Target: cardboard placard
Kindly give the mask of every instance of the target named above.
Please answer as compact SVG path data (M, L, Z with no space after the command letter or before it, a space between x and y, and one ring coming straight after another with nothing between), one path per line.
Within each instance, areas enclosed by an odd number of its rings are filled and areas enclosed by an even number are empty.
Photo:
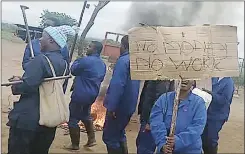
M239 76L238 57L237 27L225 25L207 25L203 26L173 27L138 27L128 30L129 38L130 63L131 79L136 80L153 80L176 79L180 79L180 77L190 79L201 79L213 77L226 77Z

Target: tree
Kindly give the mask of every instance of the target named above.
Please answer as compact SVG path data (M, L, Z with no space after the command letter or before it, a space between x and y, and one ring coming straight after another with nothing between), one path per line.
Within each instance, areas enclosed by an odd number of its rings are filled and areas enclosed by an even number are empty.
M43 25L45 21L45 20L50 19L48 20L52 20L59 23L61 25L66 25L73 26L78 24L76 19L74 19L68 15L64 13L55 12L51 12L47 10L43 10L43 13L41 13L41 17L39 18L41 18L40 27L41 27L45 26ZM68 48L72 45L74 41L74 37L73 36L69 36L68 38L67 45L68 43ZM78 49L79 48L74 49L77 51ZM75 43L78 44L78 43L79 42Z
M84 47L84 41L88 32L94 24L95 19L97 16L97 15L102 8L107 5L110 1L98 1L100 2L96 5L91 17L88 23L83 31L80 39L81 45L80 45L82 50L79 50L78 53L79 56L82 56Z
M64 13L55 12L51 12L47 10L43 10L43 13L41 13L41 17L39 18L41 18L40 27L43 27L44 21L48 19L52 19L50 20L54 19L58 21L60 25L68 25L72 26L77 25L77 20L72 18L72 17Z

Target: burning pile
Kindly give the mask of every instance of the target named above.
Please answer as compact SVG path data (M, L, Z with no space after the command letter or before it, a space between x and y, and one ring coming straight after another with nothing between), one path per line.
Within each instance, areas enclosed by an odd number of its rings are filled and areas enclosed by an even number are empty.
M95 131L101 131L103 130L104 120L105 122L106 109L103 105L103 103L107 90L109 83L110 83L111 75L110 73L107 73L105 77L103 82L102 83L99 94L97 98L91 107L91 115L93 120L94 128ZM68 124L66 123L61 125L60 124L59 128L65 129L65 135L69 134ZM79 122L78 125L80 126L81 132L86 132L86 130L84 124L81 122Z
M91 116L93 120L94 126L94 130L97 131L101 131L103 130L104 120L105 122L106 108L103 106L104 96L98 96L96 100L91 107ZM65 130L65 134L63 135L68 135L69 133L68 124L66 123L63 124L58 127L61 128ZM86 130L84 124L81 122L78 123L78 124L80 127L81 132L85 132L86 134Z
M104 98L103 96L99 96L96 100L94 104L92 105L91 110L91 116L93 117L93 121L95 126L97 125L101 127L103 127L105 119L106 112L106 108L103 105Z

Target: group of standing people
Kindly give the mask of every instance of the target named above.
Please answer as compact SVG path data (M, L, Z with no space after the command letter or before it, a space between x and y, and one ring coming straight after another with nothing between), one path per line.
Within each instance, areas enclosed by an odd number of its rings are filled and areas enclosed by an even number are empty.
M202 149L205 154L216 154L218 145L219 133L224 123L228 120L234 88L234 83L230 77L212 79L212 91L204 90L212 95L212 101L208 109L206 109L204 100L191 92L195 82L191 80L185 80L181 81L180 102L178 109L175 132L174 136L169 136L175 94L174 89L174 81L167 80L159 81L145 81L138 107L141 126L136 141L137 153L142 154L146 153L151 154L156 150L161 153L172 153L176 154L181 153L202 153ZM39 125L39 105L40 101L38 88L45 78L52 77L52 72L44 55L48 57L54 67L57 76L62 76L67 65L69 67L69 53L66 45L67 35L75 33L68 27L63 27L54 23L44 28L41 40L32 40L35 57L30 60L30 47L27 45L24 56L22 66L25 72L22 77L16 77L16 80L20 78L23 82L11 87L13 94L21 95L19 101L14 103L14 107L9 116L9 120L7 124L10 128L8 147L8 154L48 154L49 149L55 137L56 128L50 128ZM126 134L125 129L129 122L131 117L136 110L140 87L140 81L136 80L131 80L130 75L129 44L128 37L126 34L121 40L120 55L116 63L112 76L104 101L104 106L107 110L104 123L102 140L106 145L108 154L128 154ZM69 105L70 113L70 118L68 123L71 141L71 145L65 147L66 149L75 150L79 150L80 138L80 130L78 123L81 119L87 131L88 141L84 146L91 147L96 145L95 135L93 127L93 122L90 114L91 110L91 106L95 101L99 93L101 84L103 82L106 72L106 65L100 57L103 46L99 41L92 41L87 48L87 56L75 60L71 66L64 74L70 73L75 76L74 83L72 87L71 101ZM68 79L63 86L64 94L66 90Z
M192 93L191 90L196 86L194 82L190 80L188 81L183 80L181 84L180 97L180 103L178 109L175 132L174 137L168 137L170 129L175 95L174 88L174 81L145 81L145 83L142 91L138 108L138 114L140 115L141 125L136 141L137 151L138 154L148 153L149 154L153 154L157 147L158 152L169 153L202 153L202 151L206 154L217 154L218 148L219 133L224 124L228 120L234 89L234 82L230 77L218 78L214 78L212 78L212 92L205 89L202 90L212 95L212 100L208 108L206 109L204 100L200 97Z

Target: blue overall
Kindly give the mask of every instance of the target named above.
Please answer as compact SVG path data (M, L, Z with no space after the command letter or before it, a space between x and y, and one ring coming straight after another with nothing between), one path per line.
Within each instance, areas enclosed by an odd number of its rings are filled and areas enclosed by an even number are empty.
M204 100L200 97L190 92L188 97L184 100L180 102L178 109L176 122L175 133L174 138L175 136L175 143L174 147L173 154L191 154L189 153L197 154L201 154L202 150L202 144L201 135L204 129L207 117L206 109ZM166 138L169 134L173 109L175 94L175 92L169 92L159 97L152 109L150 117L150 121L151 133L154 139L157 146L157 151L160 152L160 150L166 143Z
M95 101L99 93L101 84L103 82L106 72L106 66L102 59L101 59L99 54L93 54L88 56L80 58L74 61L74 62L71 67L71 74L75 76L74 84L74 88L71 95L71 103L69 104L70 110L70 119L68 123L69 127L74 128L75 128L79 127L78 123L81 119L82 121L87 120L92 120L90 113L91 111L91 106Z
M149 119L151 110L156 100L164 93L174 91L174 81L166 80L159 80L155 81L145 81L145 83L140 97L140 101L138 106L138 110L140 115L141 127L138 134L136 141L137 150L137 154L152 154L155 152L156 146L155 142L150 130L146 131L145 132L145 128L146 124L149 124Z
M50 67L45 57L41 54L35 57L30 63L31 64L26 66L25 71L22 77L23 83L19 84L15 86L15 91L21 95L19 101L14 103L14 107L9 114L7 126L10 126L9 138L8 149L8 154L47 154L50 146L54 139L55 135L56 128L50 128L43 126L39 126L39 105L40 101L39 94L39 87L42 82L44 78L53 77ZM57 76L62 76L65 69L66 63L62 56L60 51L53 51L51 52L46 52L44 53L50 60L53 66ZM68 68L66 74L69 74L69 70Z
M116 118L114 118L107 113L105 120L102 138L107 147L114 149L120 148L120 142L126 142L125 128L129 122L132 115L136 109L140 85L140 81L131 80L130 75L130 70L129 53L128 51L121 54L115 65L111 81L104 101L104 105L108 112L116 112Z
M22 65L23 70L25 70L27 65L29 64L31 55L31 51L28 43L27 46L26 46L23 58ZM43 52L41 52L40 43L39 39L35 39L31 41L32 43L32 44L34 55L35 56L36 56ZM66 45L65 47L61 49L61 53L63 57L63 58L67 63L69 66L69 51ZM63 84L64 90L65 93L67 87L68 81L68 79L66 79L64 85Z
M219 78L214 77L216 78L212 78L212 91L211 96L212 94L212 100L207 111L207 123L202 136L203 142L203 146L206 147L214 148L218 146L219 135L219 131L221 130L224 123L228 120L230 111L230 106L232 101L234 90L234 83L231 77L226 77L218 81Z

